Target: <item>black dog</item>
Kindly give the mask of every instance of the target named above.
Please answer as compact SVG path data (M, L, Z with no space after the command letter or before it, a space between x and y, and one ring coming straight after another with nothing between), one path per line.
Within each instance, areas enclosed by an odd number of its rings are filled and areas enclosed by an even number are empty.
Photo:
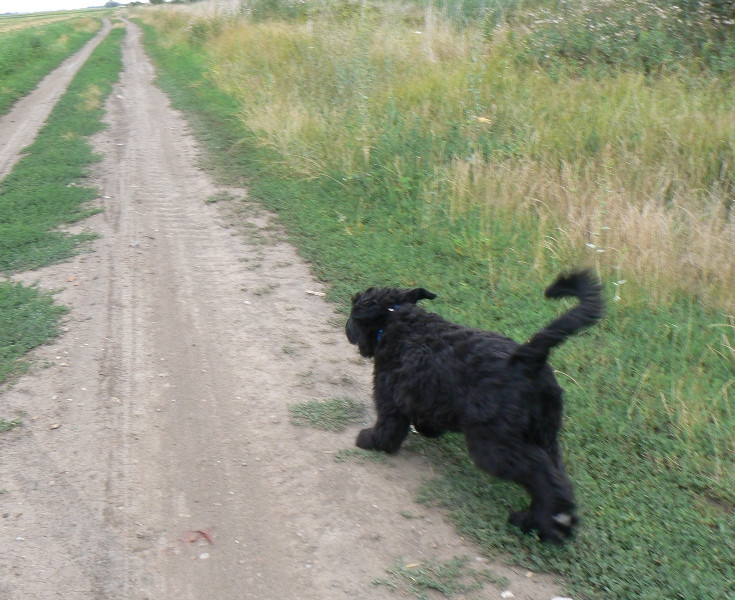
M545 292L546 298L577 297L580 303L533 336L526 344L520 344L500 334L456 325L416 305L419 300L437 297L426 289L371 288L353 297L351 313L346 325L347 338L366 357L374 357L374 400L378 417L375 425L358 433L357 447L396 453L412 426L424 436L437 437L447 431L462 432L474 463L496 477L511 480L525 487L531 496L530 509L512 514L509 521L526 532L536 529L543 541L560 542L571 534L577 522L573 492L562 463L557 439L563 412L562 391L547 360L550 350L578 331L599 321L604 307L599 280L587 270L560 276Z

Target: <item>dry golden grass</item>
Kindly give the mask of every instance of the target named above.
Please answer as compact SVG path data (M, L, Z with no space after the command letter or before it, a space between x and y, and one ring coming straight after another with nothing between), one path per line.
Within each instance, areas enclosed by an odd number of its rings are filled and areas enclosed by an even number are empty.
M453 219L471 211L480 215L482 236L491 230L491 219L508 218L536 230L535 267L553 269L559 264L592 263L617 284L619 300L637 302L642 296L659 303L684 294L735 314L735 225L732 218L735 182L730 174L735 137L735 88L715 77L693 79L664 74L654 80L631 72L599 79L551 77L542 70L517 67L509 56L506 30L497 29L490 40L474 27L458 28L435 9L406 4L350 5L347 17L324 10L302 21L252 21L242 15L243 3L221 1L166 8L154 17L178 37L198 36L211 63L211 81L240 100L243 124L259 135L262 144L276 148L294 171L307 178L339 173L348 179L363 170L391 119L420 121L425 132L440 140L458 129L471 146L489 140L503 151L496 153L425 157L437 181L422 184L441 198L427 196L426 202L442 202Z
M4 33L47 24L67 20L74 18L74 14L64 13L57 14L28 15L20 16L10 16L0 17L0 33Z
M473 161L454 160L445 177L451 186L450 214L455 217L468 211L479 211L482 230L491 231L490 220L498 218L510 218L529 227L537 226L536 268L547 268L550 258L558 264L593 263L619 281L634 278L653 301L670 301L673 293L692 295L709 304L715 299L724 307L735 307L735 224L723 222L721 207L723 200L715 198L712 203L695 212L691 208L691 196L684 190L674 193L665 205L661 200L668 177L668 173L652 173L632 191L624 173L608 174L601 180L601 172L588 172L585 177L569 165L554 171L529 161L495 164L478 159ZM624 299L631 285L618 284L618 295Z
M99 27L98 21L92 18L92 15L81 14L75 11L69 11L57 13L45 13L14 16L0 16L0 34L53 23L72 20L76 22L79 29L93 30Z
M103 102L104 94L103 90L98 86L94 84L90 84L80 95L80 109L87 111L91 111L101 107Z

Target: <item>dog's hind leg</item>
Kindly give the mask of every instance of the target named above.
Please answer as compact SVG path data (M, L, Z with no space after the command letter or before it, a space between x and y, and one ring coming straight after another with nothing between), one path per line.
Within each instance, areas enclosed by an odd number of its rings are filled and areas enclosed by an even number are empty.
M467 436L468 449L473 460L480 468L499 478L513 481L524 487L531 495L531 504L528 510L513 513L509 521L526 533L536 529L542 541L560 543L573 532L577 519L574 513L575 505L571 484L562 468L557 467L548 453L538 446L530 446L519 440L517 445L501 444L489 440L487 436Z
M543 459L539 460L530 456L526 467L519 470L512 479L527 489L532 499L528 510L512 513L509 521L526 533L532 530L537 530L541 540L553 543L560 543L572 534L577 522L571 484L563 472L555 468Z

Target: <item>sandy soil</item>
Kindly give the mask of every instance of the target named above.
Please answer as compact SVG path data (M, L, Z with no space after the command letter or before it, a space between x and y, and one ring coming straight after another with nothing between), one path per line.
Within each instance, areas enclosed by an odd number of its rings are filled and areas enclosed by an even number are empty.
M458 536L439 510L413 502L417 487L432 471L422 456L406 451L383 463L334 460L337 451L352 447L357 427L339 434L291 425L286 407L293 402L348 396L369 403L371 368L347 342L334 309L314 292L321 289L293 248L284 242L272 217L246 200L246 190L225 190L241 200L206 202L222 191L197 166L197 150L184 122L153 83L154 70L141 49L139 28L129 24L124 49L124 72L108 103L109 128L94 141L105 160L97 167L103 212L81 226L100 235L92 251L68 263L22 275L23 281L58 290L58 301L71 308L62 337L36 351L36 368L0 395L0 415L6 418L24 410L24 425L0 436L0 598L12 600L51 599L312 599L413 597L409 592L370 585L400 559L407 563L467 556L473 568L488 568L511 581L506 587L517 598L548 600L559 593L551 578L486 562L479 549ZM490 584L457 598L500 598L502 590Z

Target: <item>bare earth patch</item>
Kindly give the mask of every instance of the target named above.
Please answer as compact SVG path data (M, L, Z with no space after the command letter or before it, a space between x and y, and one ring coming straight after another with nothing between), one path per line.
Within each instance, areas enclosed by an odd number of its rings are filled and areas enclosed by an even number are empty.
M92 253L22 277L58 291L58 301L71 308L63 337L36 352L38 368L0 396L3 417L25 411L24 424L0 435L0 597L11 599L312 599L412 597L412 591L373 584L399 563L404 570L466 556L472 570L489 569L508 583L455 594L455 598L499 598L506 588L517 598L548 600L559 594L551 578L486 562L479 549L457 535L438 509L416 504L413 499L421 479L432 475L423 457L407 451L383 461L350 459L358 425L339 433L291 424L287 407L296 402L349 398L369 404L371 368L347 342L332 307L313 292L321 289L293 248L272 234L272 217L258 208L239 212L242 227L234 225L231 207L247 196L244 190L221 190L197 166L197 150L184 122L153 83L154 71L141 49L139 28L128 24L122 78L107 103L109 128L94 142L105 158L97 170L104 211L83 225L99 235Z

